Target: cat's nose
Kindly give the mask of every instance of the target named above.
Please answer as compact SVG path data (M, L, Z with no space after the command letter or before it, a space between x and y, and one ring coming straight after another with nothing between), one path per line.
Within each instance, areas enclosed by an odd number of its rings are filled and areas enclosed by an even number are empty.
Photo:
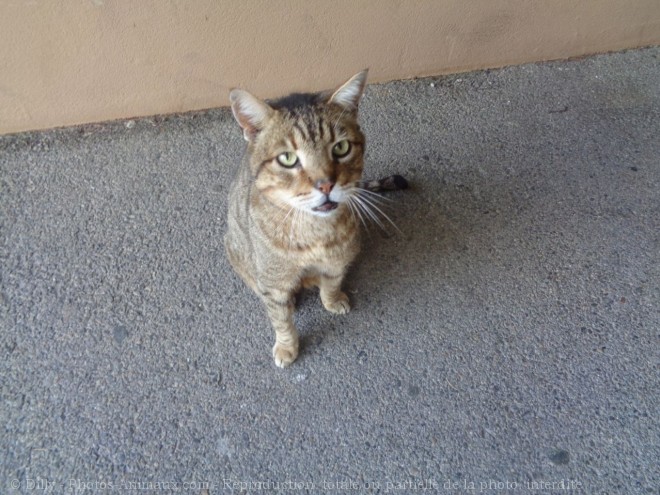
M315 187L319 190L326 195L329 195L331 191L335 184L333 181L325 180L320 180L316 182Z

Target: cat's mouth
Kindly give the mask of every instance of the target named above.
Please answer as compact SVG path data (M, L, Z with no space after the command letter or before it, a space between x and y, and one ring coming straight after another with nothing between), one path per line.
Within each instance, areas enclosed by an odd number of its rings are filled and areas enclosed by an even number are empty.
M333 210L337 208L338 204L337 202L326 200L324 203L316 207L312 208L312 211L319 212L328 212Z

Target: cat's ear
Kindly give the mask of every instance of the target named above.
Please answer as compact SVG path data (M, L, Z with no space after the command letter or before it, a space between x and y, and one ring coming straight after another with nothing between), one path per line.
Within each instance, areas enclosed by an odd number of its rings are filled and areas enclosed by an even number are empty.
M328 100L329 103L335 103L347 109L357 109L360 100L365 87L368 70L367 68L352 77L335 91Z
M243 130L245 140L250 141L262 130L274 111L268 104L262 101L246 91L239 89L233 89L229 96L234 117Z

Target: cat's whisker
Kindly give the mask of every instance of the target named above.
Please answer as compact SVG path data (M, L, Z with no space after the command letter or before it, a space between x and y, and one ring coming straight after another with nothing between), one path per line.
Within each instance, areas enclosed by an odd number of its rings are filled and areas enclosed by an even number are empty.
M292 212L295 208L295 206L291 206L288 211L284 217L280 222L278 226L279 228L283 227L287 219Z
M358 196L370 205L377 209L379 212L385 216L387 216L381 208L389 210L394 206L389 203L385 203L379 200L382 199L386 199L379 196L375 197L370 196L362 194L365 190L359 190L356 195Z
M357 225L358 221L358 218L353 205L351 201L347 201L347 205L349 208L354 221Z
M387 221L391 223L394 228L399 231L399 233L403 234L389 216L381 209L377 203L373 201L373 198L369 197L361 196L361 199L366 202L372 207L376 209ZM386 207L383 205L379 205L384 207Z
M354 196L356 203L365 214L371 219L384 231L387 231L384 225L377 215L373 212L371 205L368 205L363 199L358 196Z
M273 205L280 209L275 214L277 222L275 229L281 229L284 227L286 220L289 216L295 207L283 201L276 199L271 199Z
M368 230L368 226L360 210L360 209L356 203L354 203L354 197L350 196L347 201L347 203L349 206L355 217L355 212L358 215L361 222L364 227Z
M350 198L345 202L349 210L354 221L357 222L357 219L355 215L354 211L350 202Z
M387 214L380 209L377 205L372 202L366 197L359 197L359 201L363 207L385 232L386 230L384 224L380 220L379 215L383 217L388 222L402 235L403 233Z
M369 231L369 221L370 217L368 217L366 213L363 213L363 209L364 207L356 201L355 200L355 205L356 211L359 215L362 222L365 227L366 230Z
M364 193L369 195L369 196L382 201L391 202L395 201L391 198L389 198L368 189L357 187L359 188L356 188L359 194L360 194Z

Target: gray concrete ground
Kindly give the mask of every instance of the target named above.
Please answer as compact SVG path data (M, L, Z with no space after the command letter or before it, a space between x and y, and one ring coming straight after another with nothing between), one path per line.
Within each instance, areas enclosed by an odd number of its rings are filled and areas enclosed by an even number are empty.
M243 149L241 133L227 109L0 137L2 257L0 371L0 493L241 493L553 493L618 494L660 493L659 381L660 49L653 48L590 58L370 86L363 101L361 122L368 138L367 174L372 177L399 172L411 180L412 189L392 195L388 212L403 233L369 228L361 257L346 283L355 309L343 318L326 313L313 293L302 296L297 319L304 343L300 359L288 370L275 368L270 353L273 337L261 305L230 270L222 249L228 187Z

